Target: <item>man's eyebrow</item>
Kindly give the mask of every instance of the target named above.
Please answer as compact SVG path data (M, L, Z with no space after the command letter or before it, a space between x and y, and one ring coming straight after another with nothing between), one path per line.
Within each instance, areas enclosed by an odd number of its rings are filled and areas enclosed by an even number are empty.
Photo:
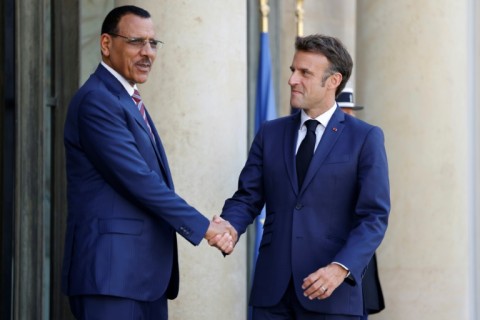
M306 73L313 74L313 73L310 69L306 68L295 68L294 66L290 66L290 70L293 71L298 70L304 73Z

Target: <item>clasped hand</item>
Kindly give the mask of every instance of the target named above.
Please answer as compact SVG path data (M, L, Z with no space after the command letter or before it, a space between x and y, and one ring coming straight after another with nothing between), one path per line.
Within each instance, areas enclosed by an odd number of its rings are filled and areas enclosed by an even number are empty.
M208 242L210 246L214 246L220 250L225 254L230 254L233 250L238 239L238 234L234 227L227 221L218 216L214 216L204 237Z

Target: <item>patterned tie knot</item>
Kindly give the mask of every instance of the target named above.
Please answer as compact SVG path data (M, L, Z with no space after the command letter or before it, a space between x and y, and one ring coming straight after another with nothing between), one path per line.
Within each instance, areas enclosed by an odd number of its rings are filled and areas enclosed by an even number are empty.
M307 120L305 123L305 125L308 131L315 132L316 130L316 128L319 123L317 120Z
M132 97L136 104L137 104L141 101L141 97L139 91L135 89L133 94Z

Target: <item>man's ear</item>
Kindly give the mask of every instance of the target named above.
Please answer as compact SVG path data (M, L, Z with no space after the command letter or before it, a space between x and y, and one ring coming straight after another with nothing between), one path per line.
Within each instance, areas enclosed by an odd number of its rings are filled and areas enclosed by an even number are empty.
M336 72L329 77L327 85L328 85L329 89L334 89L335 91L337 87L341 84L343 77L341 73L337 72Z
M111 36L105 33L101 35L100 42L100 47L102 55L103 56L108 57L110 54L110 50L112 42L112 40Z

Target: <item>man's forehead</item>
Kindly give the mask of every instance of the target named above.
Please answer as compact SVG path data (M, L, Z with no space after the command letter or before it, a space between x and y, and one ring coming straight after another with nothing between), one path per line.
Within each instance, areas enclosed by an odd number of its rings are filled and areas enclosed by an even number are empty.
M297 51L294 56L292 63L292 68L301 69L306 69L310 70L324 67L328 67L329 63L327 58L323 55L319 53L311 52Z
M129 13L121 17L121 18L119 21L119 23L152 23L152 21L151 17L144 17Z
M146 18L142 17L132 14L127 14L123 16L122 16L117 25L118 30L146 30L150 31L151 30L153 31L154 27L153 22L151 18Z

